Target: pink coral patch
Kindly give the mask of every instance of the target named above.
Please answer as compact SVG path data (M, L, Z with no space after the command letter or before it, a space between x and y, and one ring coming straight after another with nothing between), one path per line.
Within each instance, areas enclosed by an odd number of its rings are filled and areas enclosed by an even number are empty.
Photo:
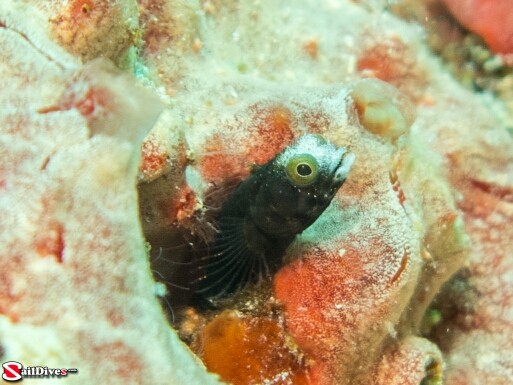
M355 315L348 311L348 304L353 302L358 293L365 284L365 274L363 261L355 250L346 250L343 258L339 258L335 255L330 255L318 249L311 255L307 255L301 260L284 267L275 278L275 292L278 299L284 304L287 317L287 326L298 345L309 357L316 357L316 362L312 369L313 383L326 384L331 382L327 378L336 358L333 354L341 349L335 342L343 329L348 327L356 322ZM318 325L323 325L321 332Z
M35 249L39 255L44 257L49 256L53 256L59 263L63 263L64 242L64 238L63 233L64 233L63 226L57 222L52 223L43 230L40 235L36 240L35 245Z
M74 108L82 115L86 117L97 117L103 109L107 109L112 108L111 101L112 96L110 92L105 89L93 87L79 90L68 89L63 96L57 105L55 105L44 107L38 110L38 112L44 114L53 112L70 110Z
M147 178L152 179L164 173L169 165L169 155L164 151L160 147L158 142L154 140L148 139L143 142L141 152L141 161L139 169L142 174Z
M249 109L254 112L251 123L252 141L250 141L247 153L250 161L257 163L266 163L277 153L293 140L294 135L291 129L294 121L294 117L291 111L286 107L282 105L267 106L253 105Z
M459 22L467 28L481 36L493 51L500 54L513 55L513 2L510 0L444 0L446 5Z
M75 21L79 21L82 19L89 17L91 13L94 9L94 5L93 1L89 0L79 0L77 1L73 1L71 4L70 9L70 13L72 17Z
M226 127L213 135L206 147L207 152L200 162L201 172L205 179L213 181L223 181L227 175L241 178L249 175L251 164L263 164L267 162L285 147L293 141L294 135L292 128L294 126L295 118L291 111L283 105L267 105L263 103L249 106L241 115L251 114L249 121L243 129L248 135L240 136L241 127ZM229 132L234 135L227 134Z

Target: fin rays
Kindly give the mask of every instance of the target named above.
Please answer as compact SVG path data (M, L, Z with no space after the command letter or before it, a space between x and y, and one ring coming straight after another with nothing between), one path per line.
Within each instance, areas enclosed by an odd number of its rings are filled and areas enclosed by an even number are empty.
M208 255L198 258L199 263L197 266L199 270L204 270L204 275L194 281L201 286L195 291L201 295L204 295L210 299L216 299L248 285L253 279L255 275L255 266L258 271L258 275L261 275L262 267L265 262L265 257L260 255L256 255L248 250L246 240L244 234L244 218L226 217L222 219L219 228L219 232L215 239L214 245L210 249Z

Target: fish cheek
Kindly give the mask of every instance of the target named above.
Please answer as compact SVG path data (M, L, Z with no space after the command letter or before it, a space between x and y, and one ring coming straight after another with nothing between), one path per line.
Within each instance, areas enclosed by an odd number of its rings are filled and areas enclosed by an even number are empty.
M272 261L276 261L281 254L285 249L278 244L272 239L269 238L254 222L250 221L246 221L244 225L244 232L248 250L255 256L264 256L267 260L268 263Z
M296 211L297 207L298 195L293 186L282 186L278 183L266 186L260 189L250 210L253 221L265 232L272 236L286 232L287 224L287 219L291 217Z
M284 220L286 220L292 217L298 217L298 212L300 217L302 211L300 207L302 206L301 201L301 194L300 190L293 186L288 186L287 188L283 188L278 192L274 194L270 198L268 202L272 202L272 207L274 212L280 217Z
M297 205L294 213L294 217L302 219L305 229L313 223L325 210L329 205L338 189L331 189L331 183L327 184L319 184L308 189L303 189L298 196L297 201Z

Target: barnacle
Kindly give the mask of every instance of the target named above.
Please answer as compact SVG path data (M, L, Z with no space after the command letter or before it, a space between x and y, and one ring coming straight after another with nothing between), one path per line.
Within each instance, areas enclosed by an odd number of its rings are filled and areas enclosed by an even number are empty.
M410 101L396 89L387 83L376 79L364 79L356 83L353 87L351 93L361 123L363 127L374 134L394 140L403 134L407 132L414 121L416 116L415 109Z

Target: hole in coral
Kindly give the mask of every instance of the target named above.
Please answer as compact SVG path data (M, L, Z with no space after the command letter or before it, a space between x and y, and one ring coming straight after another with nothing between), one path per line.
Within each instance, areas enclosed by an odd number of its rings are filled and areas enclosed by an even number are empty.
M208 253L208 244L214 237L216 230L215 218L223 202L238 184L241 179L229 180L222 184L213 186L205 194L204 201L200 201L188 186L184 183L176 183L183 179L178 175L176 170L173 169L166 174L148 183L141 182L138 187L141 223L149 251L151 267L155 280L165 286L165 290L160 290L159 296L162 300L163 306L174 322L175 327L181 322L183 310L192 305L196 306L194 284L198 274L196 262Z
M458 272L447 282L444 285L427 310L422 321L421 328L422 335L437 344L443 352L447 352L451 345L455 336L453 331L459 329L472 327L469 320L473 320L472 313L474 304L478 298L479 294L472 285L469 279L470 275L468 269L464 268Z
M195 301L192 284L195 277L195 261L208 253L208 244L216 234L216 217L224 203L240 182L241 178L237 177L226 181L221 185L214 185L206 193L202 205L197 205L198 201L185 184L176 186L181 177L172 174L175 169L148 183L138 185L141 223L149 248L151 267L156 281L155 294L161 301L163 308L168 314L168 319L180 337L203 361L209 371L215 372L224 379L234 384L261 383L274 383L284 376L293 380L295 384L301 385L309 383L309 370L308 361L285 330L281 308L273 300L270 280L265 280L254 286L239 291L228 298L217 302L210 308ZM244 365L233 365L235 359Z

